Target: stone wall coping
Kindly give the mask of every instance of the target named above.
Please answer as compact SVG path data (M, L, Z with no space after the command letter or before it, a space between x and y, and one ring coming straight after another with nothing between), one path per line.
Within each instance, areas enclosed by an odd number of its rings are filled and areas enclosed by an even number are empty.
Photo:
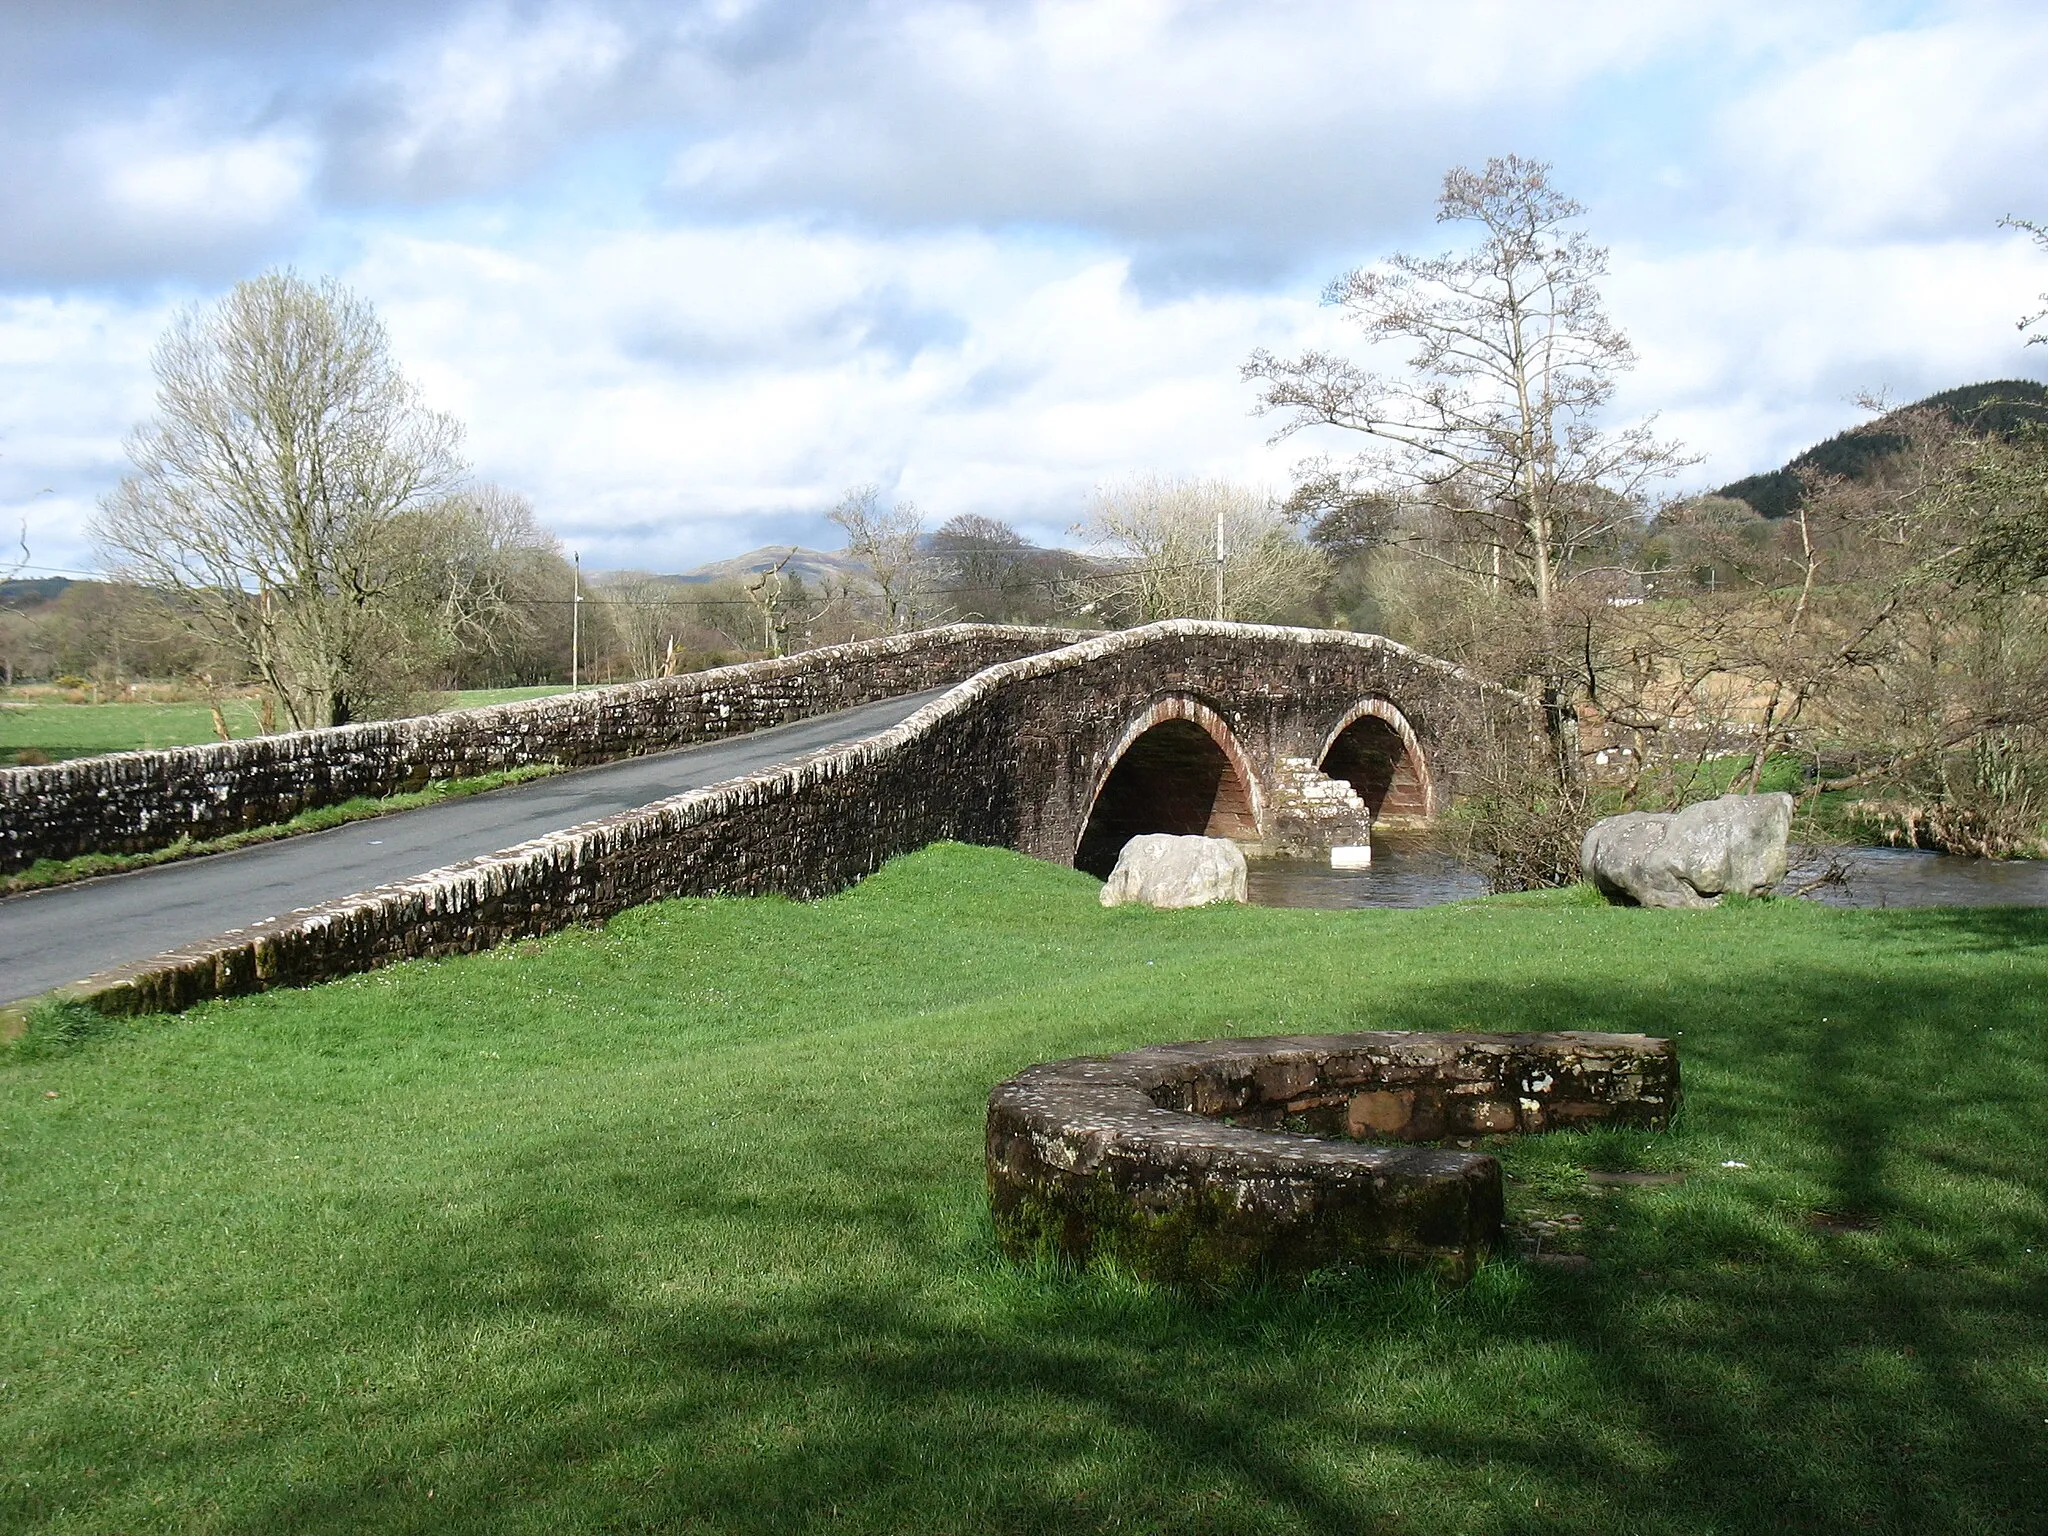
M1378 635L1208 620L1173 619L1117 631L986 668L932 700L893 727L842 750L850 762L864 762L936 729L940 724L1014 684L1133 651L1166 640L1190 638L1273 638L1304 645L1342 645L1362 650L1389 652L1522 707L1537 707L1528 696L1476 677L1464 669ZM1167 689L1166 693L1185 693L1183 689Z
M1101 660L1152 644L1164 638L1257 638L1282 640L1306 646L1342 646L1391 654L1522 707L1535 707L1535 701L1525 694L1474 676L1466 669L1377 634L1197 619L1168 619L1109 633L987 668L924 707L929 711L951 703L956 697L979 698L1011 682ZM920 717L914 714L896 729L904 729Z
M1114 1158L1169 1161L1178 1168L1221 1176L1284 1175L1376 1176L1392 1172L1417 1175L1464 1170L1476 1161L1475 1154L1420 1147L1396 1147L1333 1141L1226 1124L1192 1112L1163 1108L1149 1096L1152 1084L1187 1058L1206 1059L1211 1042L1192 1042L1100 1058L1087 1058L1041 1065L1000 1084L990 1095L989 1113L1006 1115L1055 1141L1062 1172L1089 1175ZM1278 1039L1253 1044L1283 1045Z
M1498 1159L1469 1148L1474 1131L1540 1130L1566 1124L1619 1123L1648 1128L1668 1123L1678 1087L1677 1055L1667 1039L1586 1031L1501 1033L1379 1031L1190 1041L1036 1065L997 1085L989 1095L985 1137L987 1180L999 1242L1018 1260L1051 1254L1083 1265L1108 1257L1147 1279L1212 1284L1302 1274L1335 1262L1423 1262L1465 1277L1501 1238L1505 1193ZM1426 1099L1455 1109L1419 1129L1406 1109L1390 1124L1381 1111ZM1362 1138L1388 1134L1407 1145L1370 1144ZM1450 1135L1457 1146L1420 1145Z
M1563 1053L1608 1062L1671 1055L1669 1042L1642 1035L1576 1031L1532 1033L1451 1033L1382 1031L1330 1035L1233 1038L1158 1045L1105 1057L1077 1058L1034 1066L1001 1084L991 1093L989 1113L1006 1112L1073 1151L1067 1171L1087 1174L1113 1154L1169 1158L1215 1173L1377 1172L1432 1173L1468 1169L1475 1155L1430 1148L1390 1148L1231 1125L1192 1110L1163 1107L1154 1096L1162 1089L1189 1084L1200 1075L1251 1077L1278 1071L1289 1079L1286 1097L1363 1090L1389 1083L1388 1066L1440 1081L1445 1065L1475 1067L1491 1078L1510 1062L1525 1061L1536 1074Z

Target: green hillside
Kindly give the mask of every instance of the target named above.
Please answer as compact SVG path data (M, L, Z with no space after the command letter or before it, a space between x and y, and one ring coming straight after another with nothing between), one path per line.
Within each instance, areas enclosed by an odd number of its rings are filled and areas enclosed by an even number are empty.
M1960 425L1982 433L2011 437L2028 425L2048 424L2048 385L2022 380L1999 380L1969 385L1938 393L1865 424L1843 432L1799 454L1778 470L1742 478L1721 488L1716 494L1746 501L1766 518L1784 517L1797 509L1804 494L1800 471L1813 470L1828 475L1860 479L1905 446L1899 419L1912 410L1942 411Z

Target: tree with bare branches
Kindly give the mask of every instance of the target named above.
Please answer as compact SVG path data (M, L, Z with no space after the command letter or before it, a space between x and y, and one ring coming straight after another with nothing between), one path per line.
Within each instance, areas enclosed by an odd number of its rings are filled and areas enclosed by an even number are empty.
M784 575L785 570L798 554L797 546L792 546L787 552L744 579L742 585L748 601L760 618L763 650L767 655L778 656L784 653L788 624L787 610L792 594L791 580ZM802 594L802 584L799 576L794 583L794 594Z
M240 283L216 305L186 310L155 349L158 414L129 439L135 472L103 501L92 528L101 556L119 576L168 595L191 626L262 679L295 727L341 724L384 706L411 685L420 659L478 612L462 594L478 590L453 552L450 519L431 510L461 484L460 429L451 417L428 409L390 356L387 334L368 303L329 280L316 286L285 270Z
M1099 488L1091 498L1089 518L1080 528L1103 563L1102 598L1136 623L1171 617L1216 617L1259 622L1285 616L1315 593L1324 573L1324 559L1303 542L1282 512L1261 492L1225 481L1143 476Z
M1551 185L1548 166L1512 156L1446 174L1437 222L1473 228L1478 238L1467 250L1428 257L1403 254L1338 277L1324 295L1356 322L1370 342L1410 345L1406 372L1387 377L1331 353L1312 351L1288 360L1256 351L1242 372L1261 387L1259 409L1283 417L1279 438L1316 426L1337 426L1374 440L1356 466L1364 494L1351 501L1356 510L1391 501L1406 514L1393 531L1414 553L1496 593L1530 603L1538 645L1532 663L1564 779L1576 775L1577 637L1566 620L1567 590L1642 513L1646 487L1689 462L1676 446L1656 438L1650 421L1607 430L1599 420L1633 351L1602 308L1598 282L1606 275L1606 254L1573 225L1584 209Z
M885 505L879 486L868 484L849 489L826 517L846 534L848 553L866 563L878 589L884 629L890 633L915 626L918 619L928 563L922 547L924 517L915 504L905 500Z

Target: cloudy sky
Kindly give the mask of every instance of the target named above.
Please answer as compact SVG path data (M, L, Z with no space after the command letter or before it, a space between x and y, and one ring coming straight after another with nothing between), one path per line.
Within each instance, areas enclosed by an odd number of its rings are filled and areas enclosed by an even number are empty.
M46 569L89 569L86 515L124 470L123 434L151 409L150 346L171 314L273 264L338 277L374 301L429 399L463 419L477 473L523 491L590 565L678 569L775 539L831 543L820 514L848 484L873 480L939 516L982 511L1058 537L1095 484L1140 470L1225 475L1284 489L1291 463L1337 442L1269 445L1236 370L1249 350L1344 342L1317 294L1333 274L1396 250L1441 249L1432 203L1444 169L1510 152L1547 159L1613 254L1609 306L1642 355L1617 411L1651 413L1705 457L1690 483L1721 484L1856 421L1859 392L1905 398L1984 377L2048 377L2048 347L2025 348L2014 324L2048 285L2048 256L1997 220L2048 213L2048 8L2033 0L1244 0L952 0L653 0L447 5L421 0L5 0L0 33L0 513Z

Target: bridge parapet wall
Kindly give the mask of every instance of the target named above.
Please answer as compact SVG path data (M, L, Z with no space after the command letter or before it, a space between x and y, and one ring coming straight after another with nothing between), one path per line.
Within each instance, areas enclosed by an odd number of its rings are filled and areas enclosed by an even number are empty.
M179 1009L205 998L318 981L415 957L465 952L610 916L651 899L719 894L818 897L855 883L893 857L944 839L1006 847L1070 863L1095 787L1128 719L1161 694L1202 695L1261 758L1312 751L1361 692L1390 688L1451 785L1459 756L1487 733L1531 733L1539 723L1530 701L1377 637L1174 620L1003 663L984 669L890 730L854 745L561 832L489 856L231 934L81 983L77 994L109 1013Z
M693 674L442 714L166 750L121 753L46 766L0 770L0 872L89 852L137 852L281 821L302 810L419 787L430 780L480 775L538 763L583 766L700 743L959 682L989 666L1081 640L1080 632L964 623Z

